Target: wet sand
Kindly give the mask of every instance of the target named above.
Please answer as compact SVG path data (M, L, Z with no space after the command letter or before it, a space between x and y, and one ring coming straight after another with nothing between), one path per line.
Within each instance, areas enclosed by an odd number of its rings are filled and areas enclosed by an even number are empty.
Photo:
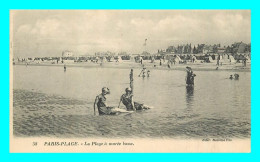
M86 107L86 102L78 100L67 98L62 97L57 95L47 95L43 93L38 92L34 92L23 90L14 90L13 117L13 123L14 135L23 137L30 136L58 136L61 134L66 134L68 130L73 131L73 123L70 123L68 119L75 118L77 115L80 116L80 112L78 110ZM75 126L77 127L81 126L80 124ZM80 121L80 118L76 119Z
M91 104L81 100L66 98L56 95L47 95L42 93L23 90L14 90L13 127L14 137L47 137L70 138L84 138L88 137L101 138L120 138L124 137L137 138L167 138L171 137L185 139L200 139L204 137L219 137L230 138L234 137L239 138L250 138L250 122L244 121L235 122L230 119L212 118L200 118L200 114L191 114L188 112L183 114L177 113L167 115L165 117L175 121L173 123L169 123L160 118L143 120L142 117L147 118L148 113L142 112L131 115L115 116L94 116L92 113L93 109L86 105ZM154 127L159 122L163 122L168 127Z

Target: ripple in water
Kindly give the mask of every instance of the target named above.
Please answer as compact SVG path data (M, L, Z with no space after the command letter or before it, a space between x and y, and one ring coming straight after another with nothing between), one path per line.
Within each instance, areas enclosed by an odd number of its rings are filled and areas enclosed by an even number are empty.
M153 109L146 111L138 112L126 115L110 116L93 116L93 103L95 96L99 93L102 86L107 86L111 89L111 93L108 97L109 105L117 105L120 97L128 83L128 79L129 70L125 69L94 69L74 68L68 69L65 74L60 67L27 67L15 66L14 73L14 84L13 121L14 135L21 137L35 137L39 136L50 137L61 137L65 138L76 137L93 137L122 138L126 137L133 138L145 138L149 137L158 138L170 138L199 139L209 137L217 137L250 138L251 134L250 99L250 73L241 72L239 81L225 79L230 72L218 72L210 71L196 72L195 85L194 89L186 89L184 84L185 72L181 71L161 71L151 70L151 78L144 78L134 77L135 85L135 100L145 103L154 107ZM98 75L102 73L108 75Z

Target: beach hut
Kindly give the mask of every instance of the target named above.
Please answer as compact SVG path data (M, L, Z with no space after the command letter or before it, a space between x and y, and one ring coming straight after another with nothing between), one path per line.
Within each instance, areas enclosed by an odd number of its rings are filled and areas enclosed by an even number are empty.
M209 63L210 62L214 62L214 61L211 56L208 56Z
M175 58L175 55L173 54L166 54L165 56L166 60L171 60Z
M247 62L251 62L251 60L249 56L249 55L246 56Z
M132 54L132 56L130 56L130 60L131 62L135 62L135 58Z
M99 64L104 62L102 60L104 59L101 57L96 57L96 63L97 63Z
M191 59L192 63L194 59L194 62L197 62L197 60L195 55L194 55L191 57L192 61Z
M102 63L108 62L106 58L107 57L102 57L101 59Z
M184 61L178 56L180 55L176 55L175 59L174 59L176 63L179 63Z
M115 58L116 62L122 62L122 60L121 56L116 56Z
M223 59L219 61L225 63L223 62L227 63L230 63L231 61L230 60L231 56L232 58L234 57L230 55L232 54L224 54L222 58Z
M232 55L230 55L229 58L230 63L235 63L236 61Z
M113 56L109 58L108 61L109 62L114 62L115 60Z

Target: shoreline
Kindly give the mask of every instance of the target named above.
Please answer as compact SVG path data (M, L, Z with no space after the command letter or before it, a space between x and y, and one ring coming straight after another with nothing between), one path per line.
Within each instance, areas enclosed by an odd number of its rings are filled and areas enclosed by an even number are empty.
M161 70L178 70L182 71L186 70L186 66L192 67L191 68L195 71L224 71L245 72L251 72L251 64L249 64L245 67L241 65L237 64L224 64L221 66L216 66L215 63L200 63L176 64L171 66L171 68L168 68L166 63L161 66L157 63L144 62L143 65L139 64L140 63L126 62L122 62L118 63L112 62L106 62L101 65L96 63L70 63L66 64L66 68L71 67L92 68L112 68L127 69L131 69L131 68L135 69L139 69L143 67L143 66L150 69ZM49 64L45 63L47 64L28 64L27 66L49 66L62 67L65 65L63 64ZM25 66L27 65L24 63L17 63L13 66L19 65L17 66ZM218 70L215 69L218 67ZM156 67L153 66L156 65Z

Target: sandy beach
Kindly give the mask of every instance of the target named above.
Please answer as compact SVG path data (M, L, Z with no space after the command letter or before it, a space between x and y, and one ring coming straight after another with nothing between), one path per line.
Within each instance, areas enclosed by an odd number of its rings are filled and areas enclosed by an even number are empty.
M251 62L248 62L246 67L241 63L224 63L220 66L216 66L216 62L208 63L203 63L197 62L193 63L189 62L186 64L173 64L169 69L167 62L162 63L161 67L158 60L157 59L154 63L150 63L152 62L147 60L142 62L144 63L143 64L137 63L131 61L113 62L106 62L101 64L99 63L88 62L74 63L65 63L67 68L68 67L81 67L90 68L94 67L95 68L99 67L104 68L111 68L130 69L128 68L139 69L145 67L150 69L167 70L184 70L187 66L191 67L194 71L217 71L215 70L223 71L221 70L230 71L239 71L250 72L251 70ZM58 63L60 64L42 63L28 63L27 66L64 66L64 64ZM19 63L15 63L15 65L22 65L26 66L26 64L21 62L17 62Z

